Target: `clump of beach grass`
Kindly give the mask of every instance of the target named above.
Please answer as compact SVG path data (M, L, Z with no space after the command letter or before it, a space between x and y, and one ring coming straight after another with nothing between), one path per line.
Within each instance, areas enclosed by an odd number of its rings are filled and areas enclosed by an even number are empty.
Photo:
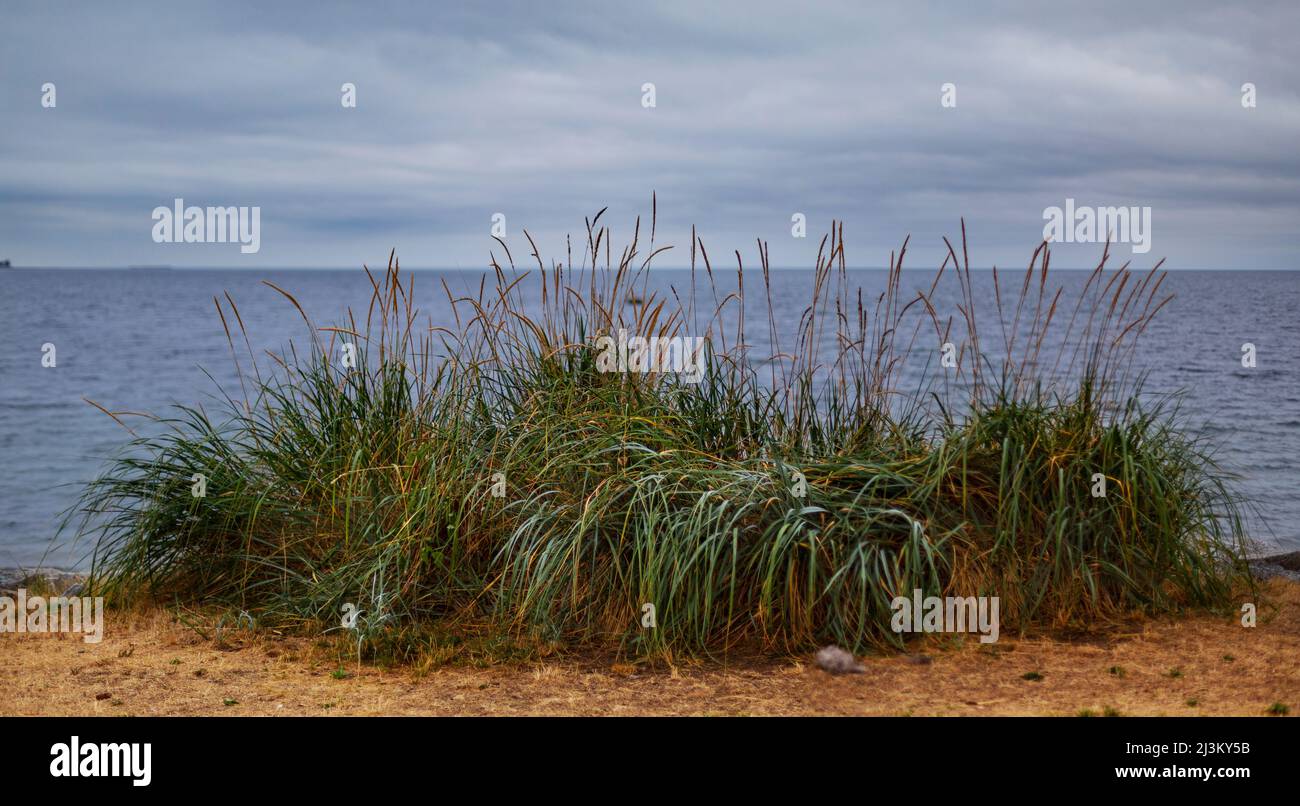
M719 271L693 230L687 293L656 296L646 281L657 247L654 218L643 257L640 225L615 262L602 210L588 225L580 260L546 265L529 237L535 268L519 269L507 247L475 294L459 295L443 284L456 325L435 328L420 318L415 280L391 255L386 270L372 274L369 309L320 327L287 291L271 285L304 321L308 341L266 359L253 354L233 298L214 300L239 371L240 394L226 390L219 412L184 405L158 418L163 432L136 439L87 489L67 525L93 546L91 585L117 601L142 597L205 602L246 611L261 625L335 627L346 603L382 632L483 629L542 642L611 646L641 656L726 652L742 645L796 652L830 643L856 651L903 644L890 628L891 600L901 595L999 596L1003 630L1088 625L1133 614L1228 608L1233 587L1247 583L1240 506L1209 448L1184 425L1169 398L1148 399L1133 368L1138 338L1165 303L1160 265L1142 274L1100 263L1071 300L1050 284L1048 245L1039 245L1019 283L1007 293L995 269L993 306L973 292L964 228L927 289L908 295L902 282L907 243L891 257L885 290L871 299L849 282L841 224L822 240L806 305L791 343L780 344L765 243L758 243L758 283L736 252L735 289L718 296ZM704 336L709 346L699 384L666 374L600 372L593 340L622 330L645 337ZM773 353L754 360L744 330L746 304L766 305ZM961 284L956 312L939 311L935 291L946 272ZM911 359L927 364L923 386L901 393L901 367ZM956 346L957 366L941 369L931 358L943 342ZM355 367L339 364L342 343L355 345ZM540 304L524 304L524 283L538 284ZM1045 348L1048 330L1064 327L1057 351ZM190 495L196 473L206 477L207 495ZM642 622L645 604L654 605L653 628ZM1099 473L1109 492L1094 496Z

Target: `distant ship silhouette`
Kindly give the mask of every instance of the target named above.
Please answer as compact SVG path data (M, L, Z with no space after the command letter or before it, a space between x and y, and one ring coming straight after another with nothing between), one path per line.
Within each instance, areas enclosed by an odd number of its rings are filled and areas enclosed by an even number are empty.
M11 264L10 260L6 259L7 260L0 260L0 268L10 268Z

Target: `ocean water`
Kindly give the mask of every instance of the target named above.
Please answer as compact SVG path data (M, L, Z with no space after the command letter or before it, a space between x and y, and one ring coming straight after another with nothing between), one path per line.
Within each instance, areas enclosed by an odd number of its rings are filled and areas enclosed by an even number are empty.
M230 351L212 299L228 292L237 302L255 351L306 343L306 328L286 299L261 283L266 279L293 293L319 326L337 323L348 306L364 311L371 289L362 271L84 270L0 270L0 553L0 566L46 564L73 567L83 563L88 546L54 540L61 514L75 502L79 490L130 437L120 425L85 401L92 400L110 410L162 412L175 402L218 408L217 383L239 392ZM1182 415L1216 445L1221 464L1242 476L1237 486L1256 510L1250 521L1252 537L1268 549L1300 550L1300 272L1182 271L1171 271L1160 291L1176 295L1143 335L1135 360L1149 394L1183 393ZM772 272L772 303L782 344L787 347L810 296L812 272L792 270ZM444 279L454 291L477 289L482 272L415 272L417 303L430 325L452 325L451 307L440 285ZM770 354L766 303L757 304L753 286L745 314L752 361ZM650 291L687 293L689 272L655 269L649 279ZM991 274L975 271L972 279L980 316L994 317ZM886 282L884 271L861 270L849 273L870 303ZM934 273L918 269L903 273L904 294L929 287ZM942 314L955 313L956 289L951 272L937 294ZM1052 282L1078 292L1087 272L1054 272ZM698 309L711 312L713 296L700 274L697 278ZM1257 367L1242 367L1242 344L1256 345ZM54 344L56 367L42 366L43 344ZM990 317L982 326L988 352L998 323ZM919 378L924 363L911 361L903 378ZM536 282L520 287L531 304L537 304ZM1002 275L1004 296L1020 279ZM746 274L747 287L760 278ZM832 347L829 333L821 346Z

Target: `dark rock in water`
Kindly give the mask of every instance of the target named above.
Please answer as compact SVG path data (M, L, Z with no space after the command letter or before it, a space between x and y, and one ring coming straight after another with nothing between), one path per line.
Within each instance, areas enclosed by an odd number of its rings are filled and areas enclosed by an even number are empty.
M818 651L815 657L815 662L818 667L832 674L853 674L864 673L866 670L864 666L858 663L852 654L836 646L830 645Z
M1272 564L1277 565L1294 572L1300 572L1300 551L1290 553L1272 556L1264 559Z
M1249 561L1250 571L1255 578L1262 580L1277 577L1285 578L1294 581L1300 581L1300 551L1254 559Z

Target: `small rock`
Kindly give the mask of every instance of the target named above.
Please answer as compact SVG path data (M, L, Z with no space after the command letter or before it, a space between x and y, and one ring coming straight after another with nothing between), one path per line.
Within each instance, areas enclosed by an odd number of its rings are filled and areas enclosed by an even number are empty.
M916 665L927 665L932 663L932 658L923 654L918 654L916 655L911 655L907 656L907 662Z
M96 694L96 700L102 701L103 700L108 700L112 696L110 692L103 692Z
M815 662L818 667L832 674L859 673L865 673L865 667L857 662L852 654L836 646L829 645L816 652Z

